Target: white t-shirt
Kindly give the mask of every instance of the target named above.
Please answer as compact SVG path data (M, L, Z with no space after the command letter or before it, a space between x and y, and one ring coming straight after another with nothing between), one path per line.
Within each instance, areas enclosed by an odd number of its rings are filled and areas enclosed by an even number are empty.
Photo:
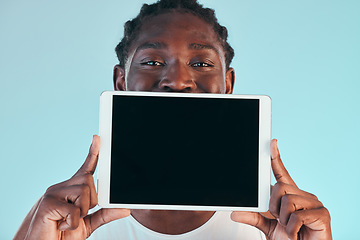
M233 222L230 218L231 212L216 212L205 224L194 230L183 234L175 235L162 234L151 230L141 224L131 216L114 221L102 226L91 235L89 239L94 240L139 240L183 240L187 239L196 240L229 240L233 239L240 240L267 240L263 233L254 227L239 223Z

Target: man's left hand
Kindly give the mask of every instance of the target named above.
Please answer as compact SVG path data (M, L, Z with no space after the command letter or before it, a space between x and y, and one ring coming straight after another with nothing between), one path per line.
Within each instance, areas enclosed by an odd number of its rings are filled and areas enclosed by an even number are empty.
M272 188L269 206L269 210L267 213L247 212L232 212L231 219L237 222L248 224L260 229L270 240L280 240L284 239L299 240L324 240L332 239L330 220L330 216L329 212L318 199L315 195L299 189L285 168L280 157L277 140L275 139L271 141L270 149L271 151L271 164L273 172L277 182Z

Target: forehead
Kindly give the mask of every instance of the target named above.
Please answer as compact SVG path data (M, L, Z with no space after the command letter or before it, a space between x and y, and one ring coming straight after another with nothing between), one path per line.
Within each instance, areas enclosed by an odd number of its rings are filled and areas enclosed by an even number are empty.
M218 40L217 35L214 31L212 26L204 20L190 13L186 13L175 11L169 12L154 16L150 16L144 19L138 35L131 47L133 49L146 42L153 41L166 41L167 44L176 43L182 43L186 44L191 43L204 43L212 45L219 50L219 53L222 52L222 47Z

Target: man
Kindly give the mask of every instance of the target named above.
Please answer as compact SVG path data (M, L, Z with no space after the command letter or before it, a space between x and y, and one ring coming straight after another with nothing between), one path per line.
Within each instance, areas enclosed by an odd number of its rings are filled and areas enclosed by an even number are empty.
M94 208L98 202L92 174L96 169L100 138L95 135L87 158L83 165L73 177L68 180L50 187L30 211L16 235L14 239L86 239L99 227L105 225L93 234L99 239L250 239L262 239L262 232L269 239L331 239L330 218L329 212L315 196L299 189L286 170L280 158L276 139L271 142L272 168L277 182L272 190L268 213L234 212L230 216L223 213L188 211L131 210L123 209L101 209L89 215L88 210ZM124 37L116 48L119 64L114 67L114 89L121 91L157 91L195 93L213 93L232 94L235 76L230 64L233 57L233 50L227 42L227 29L219 25L212 10L204 8L194 0L163 0L153 5L144 5L139 15L134 20L126 22ZM171 123L165 123L167 128L172 128Z

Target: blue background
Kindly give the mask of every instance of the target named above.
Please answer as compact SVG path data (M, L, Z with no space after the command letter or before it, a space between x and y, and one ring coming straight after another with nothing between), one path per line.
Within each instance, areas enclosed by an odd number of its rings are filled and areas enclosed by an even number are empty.
M360 190L359 157L360 115L358 93L360 89L360 0L312 0L234 1L202 0L206 5L215 9L220 22L229 28L230 42L235 49L236 55L232 65L236 71L236 81L235 94L267 94L273 98L273 137L279 139L280 152L287 168L300 188L316 194L331 213L334 239L358 239L358 223ZM122 36L124 22L136 15L143 1L108 1L104 4L97 1L50 1L0 0L0 122L1 198L0 239L10 239L31 207L50 185L71 177L86 157L92 135L98 133L99 94L104 90L112 90L112 68L118 62L113 49Z

